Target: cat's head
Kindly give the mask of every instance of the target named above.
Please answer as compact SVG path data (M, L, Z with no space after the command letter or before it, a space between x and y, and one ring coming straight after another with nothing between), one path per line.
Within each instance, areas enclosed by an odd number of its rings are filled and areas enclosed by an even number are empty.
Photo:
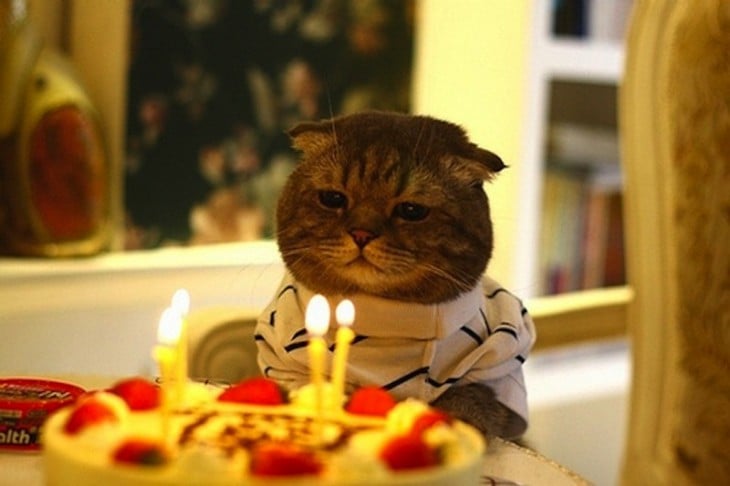
M277 210L277 241L284 261L295 278L314 291L325 294L363 293L410 302L433 303L449 300L477 284L491 256L493 243L492 226L483 183L506 166L498 156L471 143L462 129L454 124L428 117L379 112L366 112L323 121L299 124L290 131L294 147L302 152L302 159L289 178L280 197Z

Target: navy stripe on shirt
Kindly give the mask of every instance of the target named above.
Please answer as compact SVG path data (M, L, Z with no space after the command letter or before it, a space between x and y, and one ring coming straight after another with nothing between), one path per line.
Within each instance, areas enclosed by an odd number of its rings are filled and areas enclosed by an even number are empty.
M470 337L479 345L483 344L484 340L473 330L465 325L460 328L460 331L464 332L466 334Z
M286 352L290 352L300 348L308 346L309 342L310 341L301 341L297 342L291 343L283 347Z
M459 377L453 377L449 378L443 382L439 382L430 377L429 376L426 380L427 383L432 386L437 388L448 384L452 384L456 382L461 378Z
M492 331L489 325L488 320L484 311L480 307L479 311L481 315L483 323L484 323L487 333L488 336L492 334Z
M355 335L355 336L350 344L355 345L360 342L368 338L368 336L362 335ZM336 348L336 341L335 341L328 347L329 351L334 351Z
M306 328L301 328L294 333L289 340L289 341L293 341L302 336L307 334L307 332Z
M277 299L281 298L286 292L291 291L297 294L297 289L294 285L290 284L289 284L282 289L277 296Z
M391 390L404 383L418 376L426 373L429 371L429 367L423 367L414 370L383 386L384 390Z
M485 295L488 299L492 299L502 292L506 292L508 291L504 288L500 287L501 288L498 288L489 294Z
M517 331L510 325L501 325L495 329L495 333L498 332L502 332L507 333L511 335L516 339L518 339Z
M369 337L365 335L355 335L351 343L351 345L355 345L360 342L367 339ZM331 351L334 351L336 347L336 341L327 348Z
M359 335L359 334L355 336L352 342L353 345L358 343L369 338L365 335Z

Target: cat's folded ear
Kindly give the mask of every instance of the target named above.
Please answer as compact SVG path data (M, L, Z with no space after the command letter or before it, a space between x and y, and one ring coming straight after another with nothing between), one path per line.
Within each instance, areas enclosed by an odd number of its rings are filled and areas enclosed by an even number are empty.
M303 152L320 152L325 150L336 142L333 125L331 121L324 121L320 122L303 122L296 125L287 132L291 139L293 147Z
M453 161L451 169L454 174L459 175L466 179L471 179L472 181L481 180L491 181L497 173L507 167L501 158L493 152L481 148L470 142L465 150L459 150L456 154L456 160Z

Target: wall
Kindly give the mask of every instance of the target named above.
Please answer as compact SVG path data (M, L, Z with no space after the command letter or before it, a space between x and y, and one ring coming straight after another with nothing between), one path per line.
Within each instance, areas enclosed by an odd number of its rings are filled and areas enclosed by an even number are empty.
M524 295L532 295L537 288L531 277L536 264L533 243L537 238L534 217L537 213L538 183L539 173L525 166L523 141L531 119L527 115L536 113L526 105L531 63L530 43L533 21L533 3L526 0L499 1L463 0L452 2L437 0L421 0L419 4L414 73L414 111L446 119L462 125L476 143L499 154L509 166L487 189L492 207L492 217L495 227L495 249L489 272L502 283Z
M0 336L3 344L0 353L0 373L41 374L69 373L119 375L154 372L150 352L155 342L159 317L177 288L185 288L191 293L191 310L212 306L240 306L262 308L273 293L283 273L277 250L273 242L222 245L211 249L163 249L155 251L109 254L90 259L52 261L0 259Z

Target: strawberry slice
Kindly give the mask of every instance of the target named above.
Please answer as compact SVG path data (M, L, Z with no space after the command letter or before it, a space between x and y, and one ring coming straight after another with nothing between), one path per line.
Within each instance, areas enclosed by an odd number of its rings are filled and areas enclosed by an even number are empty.
M418 469L433 466L439 464L439 458L437 452L425 442L422 436L413 434L408 434L395 437L386 443L380 453L380 457L391 470L397 470Z
M223 391L218 397L218 401L241 403L265 405L278 405L284 403L284 397L279 386L274 381L264 377L258 377L245 380Z
M386 416L391 409L396 405L396 400L385 390L379 387L373 386L359 388L352 395L346 406L347 411L354 414L378 416Z
M168 461L168 457L164 449L160 444L144 439L129 439L125 441L114 451L113 458L115 462L149 466L155 466L164 464Z
M161 395L159 386L144 378L134 377L117 382L114 386L107 391L121 397L127 404L130 409L136 411L148 410L160 407Z
M92 396L89 397L79 402L69 416L64 426L64 432L74 435L80 432L85 427L106 422L114 422L118 421L118 417L111 408L100 400L96 399Z
M412 434L421 434L428 429L440 423L451 424L453 419L446 413L440 410L430 409L417 417L412 426L411 431Z
M312 452L290 443L276 442L269 442L258 445L253 451L250 466L250 473L255 476L283 476L316 475L322 471L323 465Z

